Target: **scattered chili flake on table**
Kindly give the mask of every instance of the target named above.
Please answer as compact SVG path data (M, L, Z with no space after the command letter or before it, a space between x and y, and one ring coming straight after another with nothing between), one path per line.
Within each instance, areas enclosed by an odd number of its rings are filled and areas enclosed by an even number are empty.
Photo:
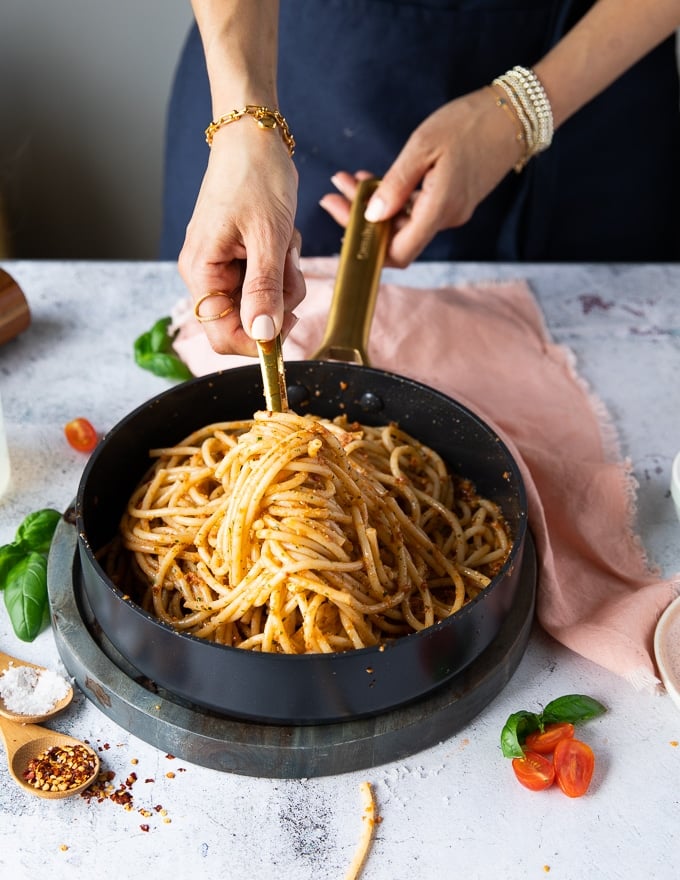
M64 747L56 745L30 760L22 776L30 786L43 791L67 791L78 787L91 777L96 767L96 759L89 749L79 745Z
M80 794L88 802L94 801L101 803L108 800L123 807L126 812L136 812L143 818L151 818L155 812L161 817L164 824L170 824L171 820L162 804L158 804L152 807L135 807L132 788L140 781L135 771L129 772L124 781L114 784L115 772L111 770L102 770L93 784ZM129 762L135 766L139 766L139 759L132 757ZM99 750L110 748L109 743L97 745ZM146 783L154 783L154 777L148 777L142 780ZM139 826L144 830L152 830L144 822L145 827ZM167 758L175 758L168 754ZM177 768L181 771L186 768Z

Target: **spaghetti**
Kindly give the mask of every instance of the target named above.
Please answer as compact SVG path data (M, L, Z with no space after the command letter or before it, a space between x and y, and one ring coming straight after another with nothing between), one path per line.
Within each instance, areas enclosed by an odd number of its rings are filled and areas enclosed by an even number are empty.
M129 501L117 538L108 549L104 564L111 578L155 616L180 631L242 649L288 653L337 652L380 644L386 640L424 629L453 614L488 585L509 554L511 540L498 505L477 495L471 481L451 476L439 455L392 424L376 428L290 412L257 412L252 419L207 425L174 447L150 451L156 461Z
M376 824L383 820L378 816L375 797L372 785L365 780L360 786L360 791L363 803L362 830L354 856L345 876L345 880L359 880L368 857L373 839Z

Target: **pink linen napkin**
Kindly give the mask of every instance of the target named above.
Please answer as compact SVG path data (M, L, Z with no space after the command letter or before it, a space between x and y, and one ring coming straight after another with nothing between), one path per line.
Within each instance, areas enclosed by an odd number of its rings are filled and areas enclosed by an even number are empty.
M628 679L637 689L659 686L653 658L653 632L661 612L680 590L680 581L663 580L650 567L634 527L635 484L629 462L620 460L614 429L601 402L595 399L575 370L572 352L551 341L539 308L527 284L520 280L457 285L428 290L381 284L368 349L371 365L415 379L438 389L466 405L499 432L521 468L529 498L529 522L540 559L536 617L547 632L570 649ZM301 318L284 345L284 356L293 361L309 357L321 343L337 268L336 257L301 261L309 292L296 314ZM174 347L196 376L252 362L252 359L218 355L211 348L186 303Z

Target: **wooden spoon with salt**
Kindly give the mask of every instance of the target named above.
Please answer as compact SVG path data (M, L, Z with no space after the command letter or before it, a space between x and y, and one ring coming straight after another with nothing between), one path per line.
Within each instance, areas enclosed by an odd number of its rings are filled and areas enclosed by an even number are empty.
M88 745L70 736L33 724L18 724L0 717L0 729L5 745L10 774L17 784L30 794L47 799L59 799L75 795L83 791L93 783L99 774L100 762L97 753Z
M68 689L64 696L43 712L36 714L27 714L11 710L5 705L5 701L0 694L0 717L23 724L39 722L50 718L67 707L73 699L73 689L70 683L66 682ZM11 666L18 667L24 666L35 670L40 674L46 672L45 668L41 666L17 659L0 651L0 676Z

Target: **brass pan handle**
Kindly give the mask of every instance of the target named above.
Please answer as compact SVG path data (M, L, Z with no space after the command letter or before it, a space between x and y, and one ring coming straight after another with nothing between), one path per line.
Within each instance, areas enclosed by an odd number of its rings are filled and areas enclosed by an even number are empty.
M325 331L320 348L312 355L312 359L333 360L369 365L367 347L391 225L389 221L373 223L364 220L364 212L369 199L379 182L376 178L360 181L352 206L350 217L343 239L337 276Z

